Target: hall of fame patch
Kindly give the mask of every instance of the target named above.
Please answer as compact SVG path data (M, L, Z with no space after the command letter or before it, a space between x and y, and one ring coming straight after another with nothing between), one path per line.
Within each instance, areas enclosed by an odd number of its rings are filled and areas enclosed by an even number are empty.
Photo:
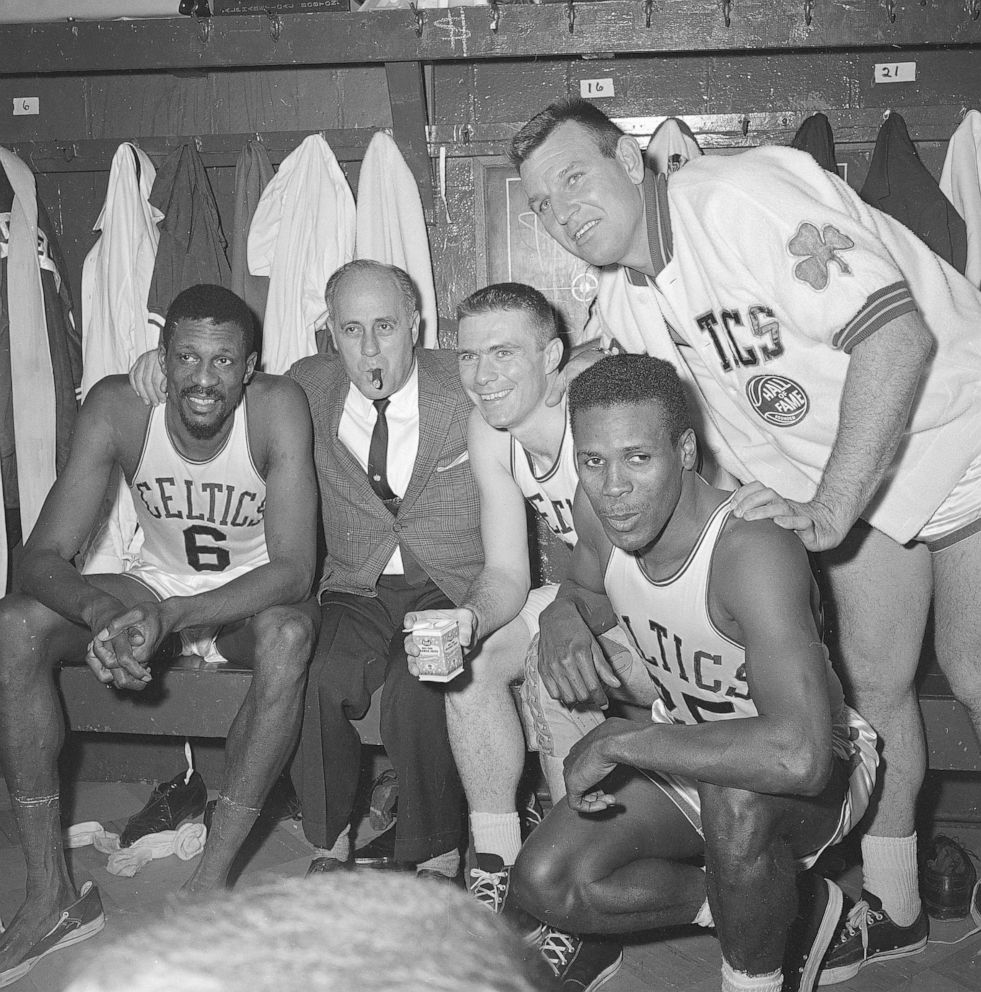
M793 380L773 373L755 376L746 384L746 393L751 404L759 416L768 424L779 427L789 427L798 424L808 413L810 404L809 397L801 386Z

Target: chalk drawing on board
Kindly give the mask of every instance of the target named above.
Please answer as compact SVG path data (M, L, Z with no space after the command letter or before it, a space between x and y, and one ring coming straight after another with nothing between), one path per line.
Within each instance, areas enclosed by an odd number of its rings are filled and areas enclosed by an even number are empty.
M598 282L598 270L567 252L549 236L534 213L528 209L527 198L516 175L506 176L504 184L505 195L507 280L528 283L541 291L558 310L573 343L578 341L587 318L589 306L596 293Z

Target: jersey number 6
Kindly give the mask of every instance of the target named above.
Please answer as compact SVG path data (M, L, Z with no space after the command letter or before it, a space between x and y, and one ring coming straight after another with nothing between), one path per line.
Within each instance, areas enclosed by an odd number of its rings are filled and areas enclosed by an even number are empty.
M230 555L227 550L214 544L202 543L200 539L209 539L214 542L223 542L227 540L226 533L211 527L200 525L193 525L183 530L186 556L189 565L197 572L222 572L230 565Z

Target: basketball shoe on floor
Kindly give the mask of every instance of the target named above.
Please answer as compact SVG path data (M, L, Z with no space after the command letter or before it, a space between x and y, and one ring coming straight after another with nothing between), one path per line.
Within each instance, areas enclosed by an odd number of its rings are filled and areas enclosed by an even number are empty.
M503 919L528 944L534 943L542 933L543 924L533 917L517 904L510 889L511 866L505 866L501 857L497 855L477 852L476 857L476 866L470 870L469 892L478 902Z
M20 963L0 973L0 988L10 985L24 976L43 958L47 955L78 943L100 932L104 927L106 922L98 888L91 882L86 882L82 887L79 897L63 910L58 921L49 932L34 944Z
M194 771L180 773L170 780L156 786L142 809L130 817L120 837L120 846L124 848L130 846L141 837L166 830L176 830L184 821L204 812L207 799L207 788L200 774Z
M623 961L623 946L613 941L579 937L545 926L539 941L539 951L555 978L554 987L558 992L593 992L598 989L618 971Z
M922 860L920 890L926 912L934 919L945 920L956 920L965 918L970 912L972 895L977 881L977 873L971 859L977 857L955 840L945 835L939 834L927 844Z
M836 932L842 913L844 895L840 888L828 879L812 871L801 873L798 879L798 913L789 930L784 957L782 992L810 992L815 986L822 960Z
M817 982L821 986L839 983L854 977L866 964L916 954L923 950L927 943L929 928L927 916L923 908L915 921L908 927L898 926L884 910L879 898L863 889L859 901L851 905L847 899L839 929L824 960Z

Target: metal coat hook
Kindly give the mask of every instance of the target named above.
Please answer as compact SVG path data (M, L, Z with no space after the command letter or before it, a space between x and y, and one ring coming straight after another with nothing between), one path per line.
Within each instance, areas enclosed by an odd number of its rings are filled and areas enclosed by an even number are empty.
M499 28L500 20L501 15L498 0L490 0L490 30L496 34Z
M270 33L274 43L278 42L281 35L283 24L282 20L279 15L270 10L266 12L270 22Z
M883 113L882 118L883 122L887 121L891 114L891 108L886 108Z
M201 136L194 136L193 141L196 150L200 155L203 151L203 144Z
M741 129L743 137L747 137L751 121L749 115L744 115L741 121Z
M810 27L812 23L812 18L814 6L814 0L804 0L804 19L806 27Z
M896 22L896 13L895 0L885 0L885 7L888 18L891 23Z
M652 20L653 6L653 0L644 0L643 6L645 18L645 27L650 29Z
M199 36L202 44L208 45L212 31L212 20L210 16L204 17L194 17L197 22Z
M977 20L981 14L981 3L977 0L970 0L968 13L970 13L972 20Z
M409 6L413 13L415 18L415 32L417 37L421 37L423 33L424 23L424 19L421 12L414 2L410 2Z
M570 34L574 33L574 29L576 17L576 14L574 6L574 0L567 0L566 5L565 4L568 24L568 30Z
M731 16L732 0L722 0L722 9L725 27L728 28L731 26Z
M77 156L77 148L75 142L60 145L59 147L66 163L72 162Z

